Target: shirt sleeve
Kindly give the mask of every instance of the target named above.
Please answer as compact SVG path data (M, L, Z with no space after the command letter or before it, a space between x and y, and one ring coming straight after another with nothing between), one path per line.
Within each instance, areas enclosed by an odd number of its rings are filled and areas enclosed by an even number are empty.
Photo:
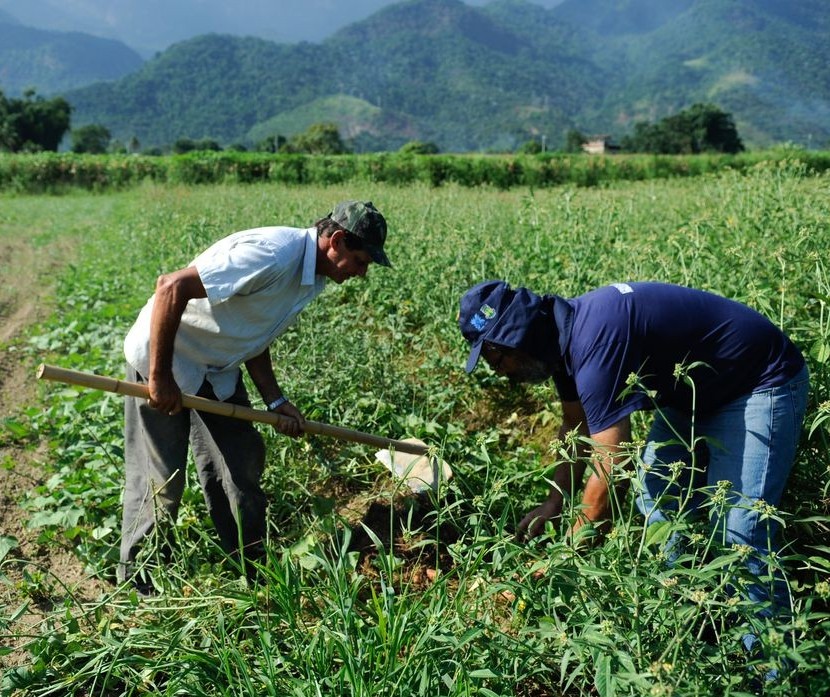
M244 236L239 238L220 241L198 256L193 263L198 272L207 293L208 302L213 305L220 303L235 295L248 295L279 280L285 274L293 271L293 267L297 262L297 257L280 248L271 241Z
M578 395L586 416L589 432L593 434L605 430L626 416L638 410L651 408L651 403L647 393L635 385L629 388L628 383L629 375L639 375L641 368L639 356L627 343L613 341L595 347L581 363L574 376Z

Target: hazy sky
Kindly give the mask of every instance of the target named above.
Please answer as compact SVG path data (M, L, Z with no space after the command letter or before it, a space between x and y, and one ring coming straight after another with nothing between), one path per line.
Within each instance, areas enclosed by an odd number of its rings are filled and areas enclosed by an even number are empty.
M174 42L197 35L211 32L258 36L282 43L315 42L327 37L346 24L363 19L396 0L0 0L0 10L6 11L22 23L36 28L83 32L118 39L146 55L165 48ZM553 7L563 0L529 0L544 7ZM490 0L464 0L471 5L484 5Z

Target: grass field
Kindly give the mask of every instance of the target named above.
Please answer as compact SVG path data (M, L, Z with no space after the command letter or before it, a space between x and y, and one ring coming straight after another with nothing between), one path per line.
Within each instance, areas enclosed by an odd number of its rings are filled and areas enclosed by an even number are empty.
M68 546L108 590L95 602L77 602L61 580L17 561L15 539L0 535L0 575L16 587L21 601L0 615L0 633L22 645L28 657L4 673L1 694L52 695L601 695L751 695L766 659L743 655L738 640L753 610L726 588L742 582L740 550L719 550L700 532L700 547L682 567L666 568L656 531L644 529L629 497L620 503L616 527L603 545L575 549L557 528L527 546L512 537L517 521L545 496L553 465L570 457L575 443L552 440L560 420L552 386L511 388L483 368L472 377L464 374L465 347L455 324L459 297L468 286L490 277L571 297L608 282L650 279L702 287L747 303L778 323L807 354L813 386L800 454L781 509L786 546L780 560L792 590L793 620L760 628L764 646L796 667L763 694L820 695L830 690L828 601L830 597L830 448L830 328L827 250L830 245L830 177L809 175L795 162L690 179L621 183L601 188L512 189L370 185L291 188L277 185L183 187L150 185L116 193L0 198L0 234L27 235L43 248L69 236L77 248L74 262L57 273L54 314L17 347L29 361L122 376L122 339L160 273L184 266L209 243L235 230L271 224L310 225L341 198L370 198L389 219L391 270L372 268L365 280L329 288L272 347L278 378L289 396L312 419L395 437L421 437L452 465L456 475L433 496L406 496L367 447L318 438L290 441L264 429L270 455L264 484L271 498L269 554L260 587L250 588L217 548L195 479L180 514L176 559L153 577L161 594L146 600L114 584L122 468L121 397L41 385L38 401L5 420L4 441L29 452L45 442L43 485L28 492L20 506L41 546ZM36 630L19 637L21 608L48 600L50 609ZM635 419L636 439L646 435L648 416Z

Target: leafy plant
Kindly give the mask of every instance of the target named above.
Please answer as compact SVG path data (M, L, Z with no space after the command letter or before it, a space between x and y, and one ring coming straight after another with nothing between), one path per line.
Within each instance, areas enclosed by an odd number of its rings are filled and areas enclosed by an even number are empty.
M55 314L32 334L28 351L39 360L117 376L123 373L121 341L161 272L184 266L207 245L229 232L265 224L310 225L341 198L370 197L390 222L388 249L394 270L371 269L365 280L329 288L273 346L279 382L309 418L397 437L420 436L454 467L454 477L426 498L406 496L366 448L317 438L293 441L264 429L270 459L263 483L271 499L267 553L254 584L217 546L193 475L178 520L172 558L150 572L157 596L145 599L114 583L98 602L79 602L53 578L29 576L23 595L60 600L26 643L29 661L3 673L3 694L309 694L575 695L730 694L751 693L774 657L795 668L764 687L764 694L809 695L826 693L830 680L826 656L830 568L826 412L830 384L821 346L826 340L827 175L807 176L804 166L788 159L690 178L623 182L592 189L571 183L555 188L464 186L444 178L441 188L413 177L404 187L366 178L330 185L145 185L104 194L74 193L69 197L7 196L2 220L37 220L45 240L72 233L82 246L81 262L58 273ZM746 582L741 549L720 549L717 540L689 519L646 528L629 495L615 502L616 525L603 545L579 545L565 536L568 517L529 545L514 538L517 521L545 495L553 466L574 456L574 443L554 440L560 412L551 386L510 388L485 370L472 379L462 369L466 347L456 327L457 300L470 285L493 277L570 297L607 282L656 278L710 289L757 307L781 325L806 352L812 377L812 393L799 456L781 508L786 547L772 565L787 573L793 606L789 620L761 621L735 588ZM113 580L120 511L122 441L119 397L43 385L41 403L13 418L10 438L49 443L44 484L22 502L45 547L67 545L102 578ZM678 564L668 567L662 546L675 532L688 542ZM751 624L766 653L748 657L739 642ZM305 181L312 160L276 159ZM395 159L351 160L382 168L426 166ZM19 616L3 616L4 634L21 633ZM648 416L634 420L635 441L646 434ZM604 165L594 163L584 176L600 179ZM554 172L563 160L532 160ZM6 540L5 565L15 554L14 541ZM638 161L658 170L662 160Z

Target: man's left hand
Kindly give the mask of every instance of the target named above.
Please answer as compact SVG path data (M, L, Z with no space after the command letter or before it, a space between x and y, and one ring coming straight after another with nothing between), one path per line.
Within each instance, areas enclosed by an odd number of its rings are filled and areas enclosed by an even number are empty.
M296 438L304 434L305 419L301 412L290 402L286 401L278 407L272 412L288 418L282 418L274 427L277 431L284 435Z

